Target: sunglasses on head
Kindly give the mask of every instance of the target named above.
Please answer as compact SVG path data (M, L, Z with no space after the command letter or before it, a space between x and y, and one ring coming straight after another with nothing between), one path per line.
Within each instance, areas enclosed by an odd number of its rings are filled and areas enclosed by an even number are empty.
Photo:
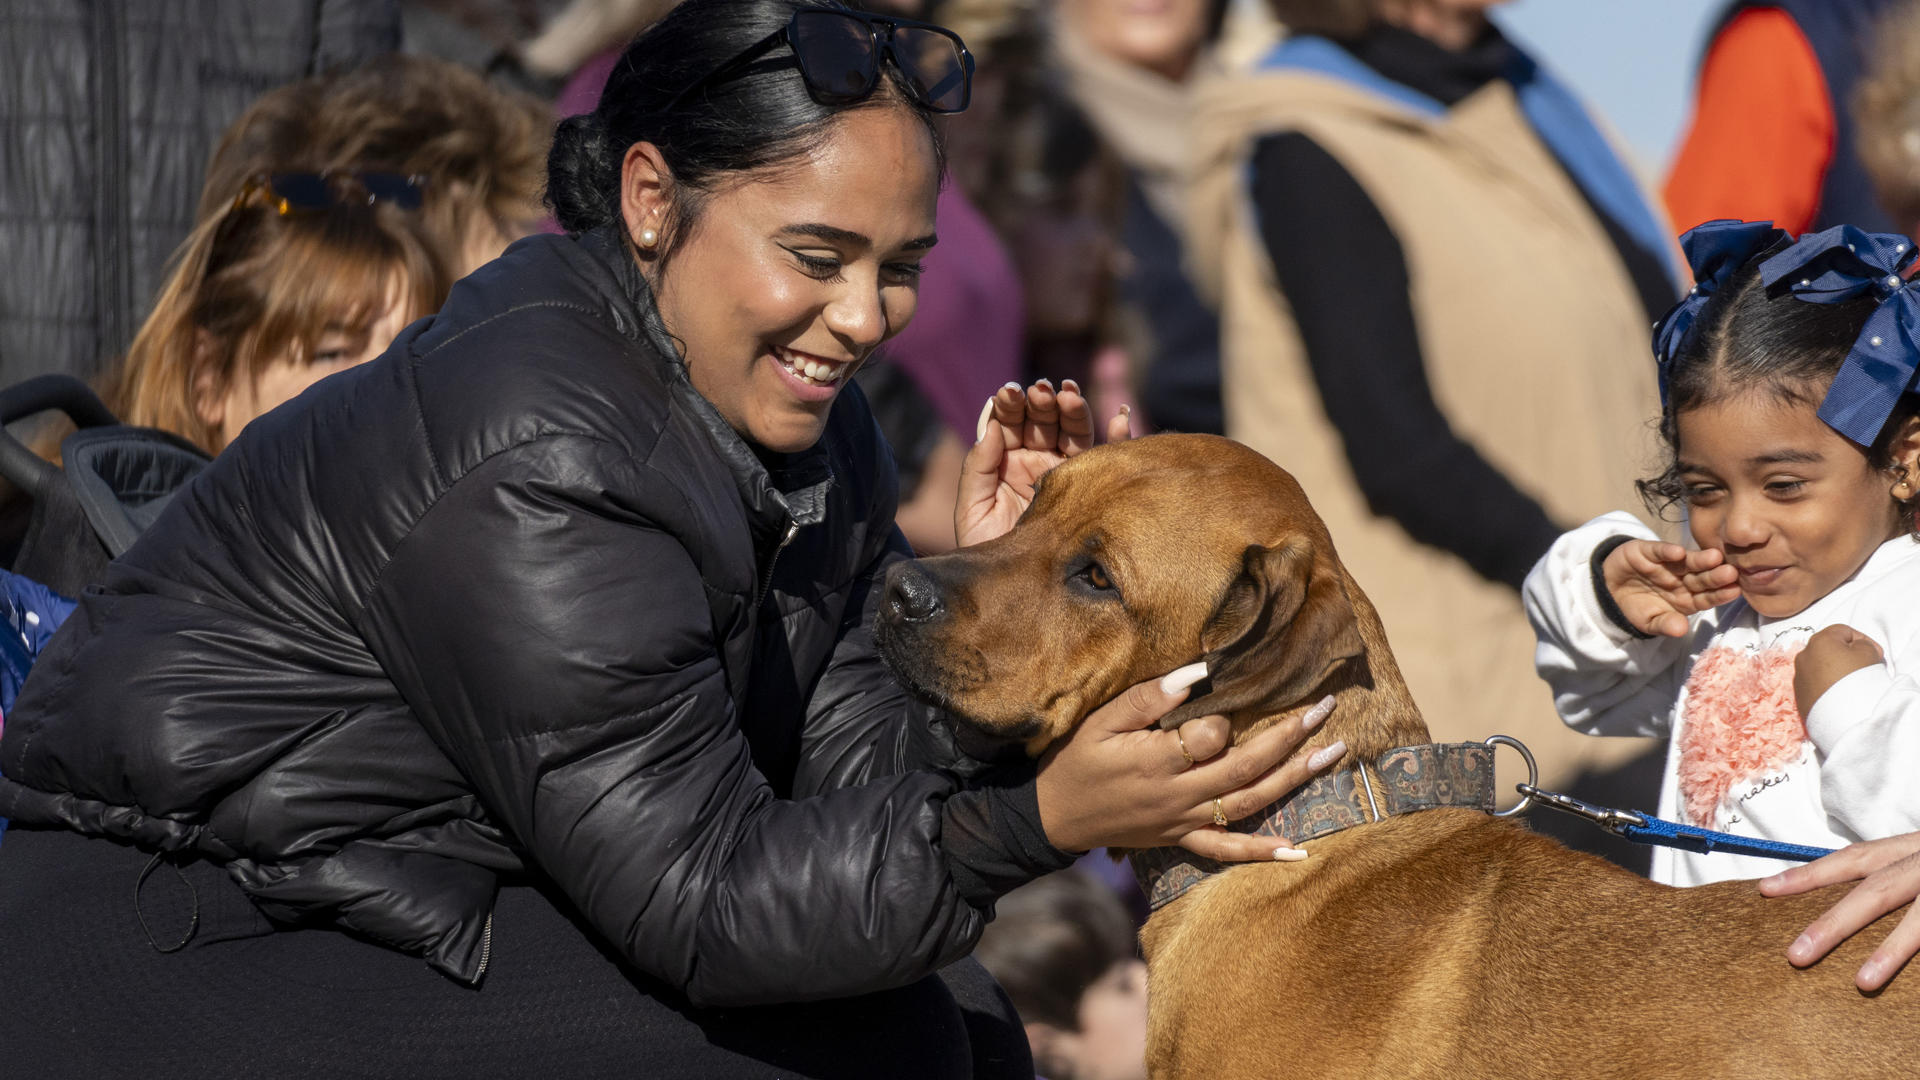
M324 211L335 206L387 203L404 210L416 210L422 205L425 176L373 171L331 171L319 173L288 173L258 174L248 179L232 205L229 212L257 202L272 208L281 216Z
M975 61L958 35L943 27L917 21L836 9L818 8L796 11L786 25L680 91L666 106L670 110L698 89L754 72L796 65L812 98L823 105L842 105L862 100L873 92L879 80L881 62L890 62L902 77L915 103L935 113L961 113L968 105ZM790 47L793 56L764 60L758 59L783 43Z

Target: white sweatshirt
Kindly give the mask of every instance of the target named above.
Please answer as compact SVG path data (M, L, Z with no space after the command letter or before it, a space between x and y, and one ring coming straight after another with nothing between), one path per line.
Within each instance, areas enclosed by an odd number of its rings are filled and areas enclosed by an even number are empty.
M1693 616L1686 637L1636 639L1604 615L1589 566L1596 547L1613 535L1655 540L1655 534L1630 514L1612 512L1562 536L1529 574L1522 593L1537 636L1536 668L1552 687L1559 716L1572 728L1593 735L1669 735L1670 739L1658 813L1667 820L1758 838L1831 848L1920 828L1920 580L1920 543L1905 535L1882 544L1854 576L1795 616L1779 619L1762 618L1742 599ZM1814 632L1837 623L1848 624L1880 644L1888 660L1845 676L1820 698L1803 725L1793 704L1792 658ZM1764 876L1794 864L1782 861L1654 847L1651 878L1678 886Z

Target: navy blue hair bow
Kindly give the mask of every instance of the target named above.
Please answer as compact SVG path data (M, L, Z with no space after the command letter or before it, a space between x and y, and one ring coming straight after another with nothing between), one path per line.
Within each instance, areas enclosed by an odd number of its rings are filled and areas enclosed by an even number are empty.
M1761 263L1761 280L1770 290L1783 280L1796 298L1813 303L1838 303L1871 293L1880 301L1838 371L1817 413L1836 432L1864 447L1872 446L1904 393L1912 389L1920 362L1920 296L1900 274L1914 259L1914 241L1901 235L1872 233L1843 225L1805 236Z
M1707 301L1730 276L1753 257L1787 238L1787 234L1769 222L1748 222L1731 219L1719 219L1701 224L1685 232L1679 239L1696 283L1691 291L1654 326L1653 349L1658 367L1660 395L1666 403L1669 368L1687 333Z

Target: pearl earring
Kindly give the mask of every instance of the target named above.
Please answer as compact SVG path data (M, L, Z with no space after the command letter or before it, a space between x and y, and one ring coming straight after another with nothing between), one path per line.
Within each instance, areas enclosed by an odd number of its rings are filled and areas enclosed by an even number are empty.
M658 234L655 229L648 227L640 230L638 240L639 244L644 248L651 249L658 243Z

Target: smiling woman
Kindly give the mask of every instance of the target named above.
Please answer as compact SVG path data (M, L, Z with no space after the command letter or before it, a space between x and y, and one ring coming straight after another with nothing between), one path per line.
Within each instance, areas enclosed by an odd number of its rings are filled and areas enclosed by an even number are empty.
M962 108L972 61L957 38L939 28L895 21L875 24L845 11L800 10L776 33L754 39L718 69L660 72L623 63L612 72L597 113L567 121L556 141L554 197L561 224L574 231L620 219L652 287L662 320L677 338L691 383L737 431L756 444L781 452L797 452L817 442L840 388L880 343L902 330L913 316L922 256L933 244L942 147L928 113ZM833 108L815 98L827 78L849 80L865 94L829 93L847 113L830 127L820 122ZM798 70L801 79L752 79L750 72L780 66ZM783 44L792 52L787 60L764 58ZM745 278L763 287L747 292L731 285ZM741 37L714 26L713 37Z
M808 151L777 174L753 185L735 185L707 199L695 235L668 273L656 272L661 318L681 336L690 381L735 429L757 444L783 452L797 452L817 442L838 392L878 345L903 329L914 313L921 255L934 245L934 208L939 174L932 134L907 111L895 110L857 112L840 122L836 139ZM640 142L627 151L623 195L628 217L650 223L667 217L672 177L656 147ZM743 297L708 287L712 282L743 273L770 286ZM897 178L897 186L860 183L869 173Z
M929 114L964 107L972 61L946 30L797 0L689 0L626 50L594 113L562 124L550 160L550 199L568 235L531 237L458 283L439 312L410 326L382 357L331 378L249 426L110 571L43 654L0 735L0 970L25 987L0 1013L8 1062L33 1075L529 1075L1031 1077L1031 1063L1006 1000L967 955L1000 895L1092 846L1183 844L1215 859L1274 859L1275 842L1211 825L1221 798L1262 806L1306 778L1287 758L1298 731L1227 750L1220 717L1154 730L1201 673L1143 685L1097 710L1041 763L972 761L933 711L911 701L877 656L872 633L890 571L905 563L891 459L851 373L913 316L920 257L935 241L940 148ZM996 394L969 455L955 525L964 543L1006 532L1046 469L1094 442L1086 401L1066 383ZM246 1054L204 1052L181 1031L275 1032Z

